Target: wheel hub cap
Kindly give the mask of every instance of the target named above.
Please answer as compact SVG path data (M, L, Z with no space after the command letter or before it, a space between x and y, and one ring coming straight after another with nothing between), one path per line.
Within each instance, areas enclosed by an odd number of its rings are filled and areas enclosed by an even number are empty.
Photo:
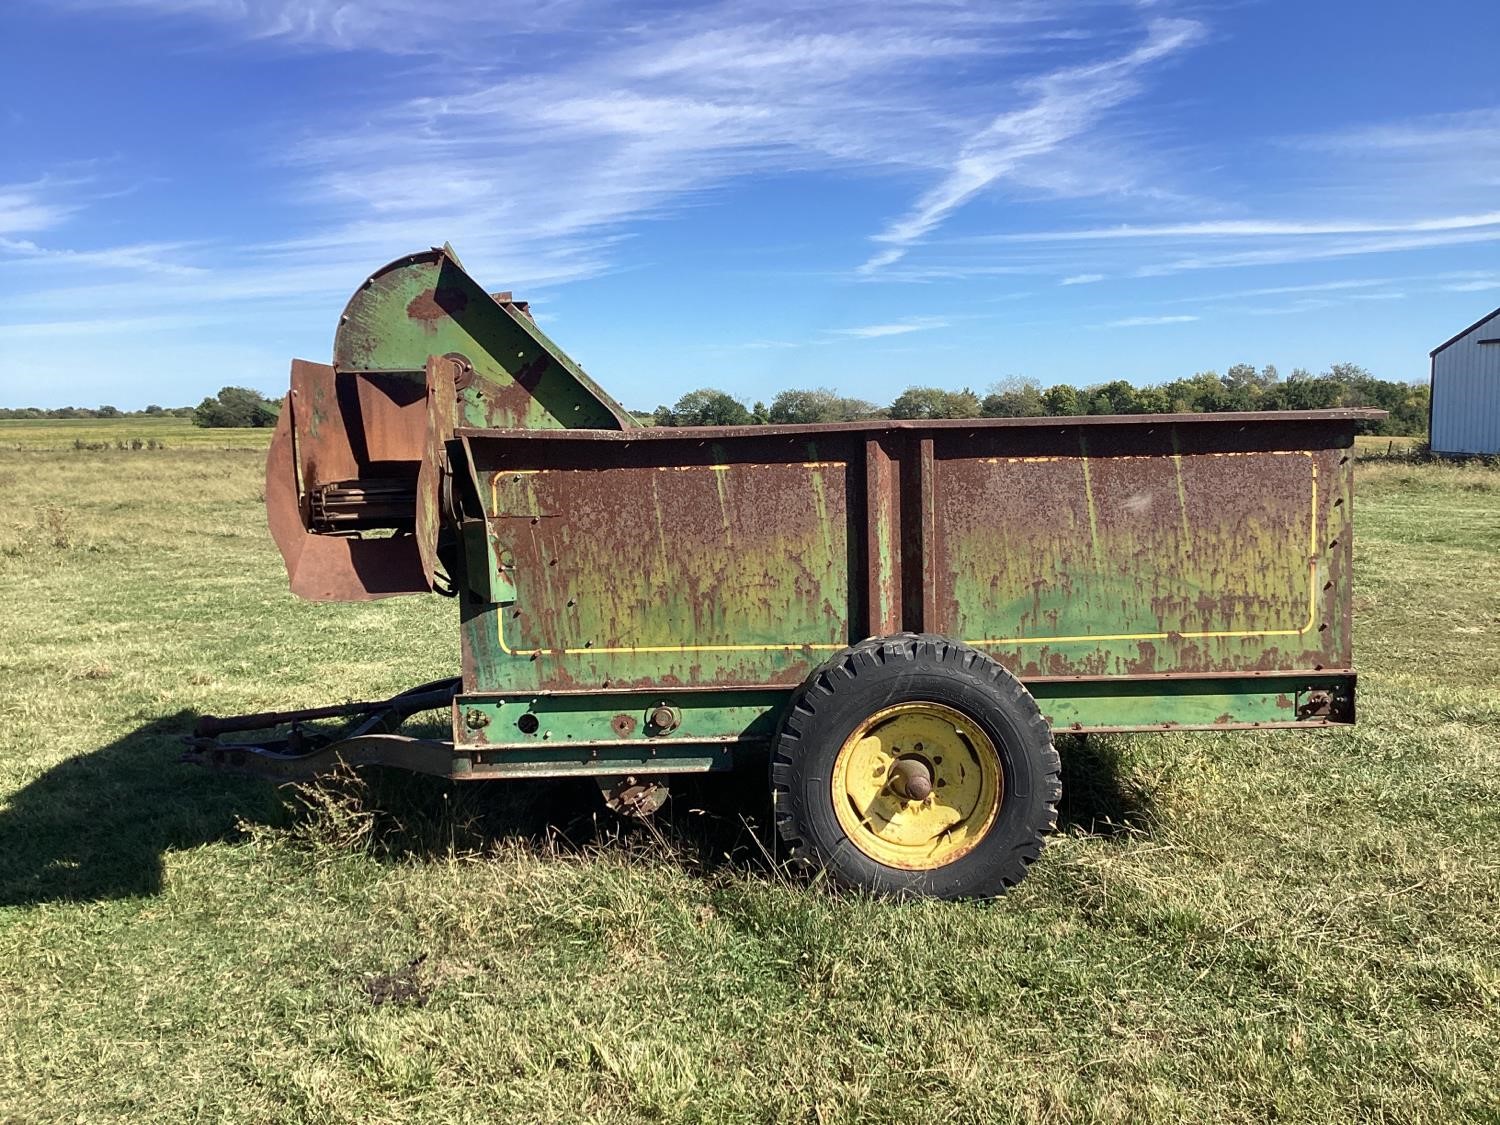
M912 870L932 869L951 863L971 851L990 829L1001 805L1004 779L994 741L968 717L947 705L915 701L888 707L869 717L848 736L835 761L830 792L836 816L846 836L867 856L888 866Z

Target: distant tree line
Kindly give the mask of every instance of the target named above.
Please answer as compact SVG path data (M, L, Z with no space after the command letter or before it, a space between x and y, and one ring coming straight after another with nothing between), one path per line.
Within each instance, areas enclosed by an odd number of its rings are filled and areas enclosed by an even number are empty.
M1317 376L1299 367L1283 379L1274 366L1233 365L1223 374L1213 371L1141 388L1121 379L1081 388L1064 383L1045 388L1032 379L1016 378L997 383L983 397L968 387L958 390L912 385L885 406L825 389L784 389L769 402L748 406L724 391L704 387L687 393L673 405L633 414L642 423L669 426L751 425L773 423L824 423L876 418L919 419L998 417L1063 417L1080 415L1322 409L1338 407L1375 407L1389 412L1384 422L1359 424L1361 432L1390 436L1418 436L1426 433L1430 388L1426 382L1409 383L1380 380L1358 365L1339 362ZM194 407L150 407L127 413L114 407L0 408L0 418L104 418L169 415L193 418L195 424L207 427L262 427L275 425L279 403L247 388L226 387Z
M178 417L192 417L195 408L188 406L166 408L153 404L140 410L132 411L123 411L113 405L102 405L94 408L80 407L43 408L35 407L0 408L0 419L82 419L136 417L150 416L155 417L173 416Z
M280 403L248 388L224 387L214 396L206 397L198 406L163 407L154 403L136 411L123 411L113 405L102 405L96 408L76 407L50 408L27 407L19 408L0 408L0 419L104 419L134 417L190 417L196 425L211 428L253 428L275 426Z
M1002 381L982 396L968 388L956 390L912 385L885 407L826 389L781 391L771 402L748 406L724 391L708 388L691 391L672 406L634 415L644 423L669 426L836 422L878 418L929 419L996 417L1059 417L1112 414L1214 412L1326 409L1338 407L1372 407L1388 411L1389 417L1380 423L1360 423L1360 432L1394 436L1414 436L1426 433L1430 390L1426 382L1408 383L1380 380L1355 363L1337 363L1317 376L1298 367L1284 380L1274 366L1233 365L1223 374L1213 370L1165 383L1141 387L1120 379L1081 388L1064 383L1045 388L1032 379L1018 378Z

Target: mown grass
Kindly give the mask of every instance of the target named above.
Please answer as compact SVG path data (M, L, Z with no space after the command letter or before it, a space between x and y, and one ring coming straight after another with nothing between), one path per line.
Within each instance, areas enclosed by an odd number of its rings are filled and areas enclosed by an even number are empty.
M744 823L760 806L705 786L674 801L674 815L655 829L617 830L597 820L577 788L534 785L460 789L394 776L342 780L292 804L266 786L176 765L176 738L197 715L361 698L450 673L456 660L451 604L434 598L327 607L294 601L262 526L260 453L169 448L166 452L0 452L0 801L0 1120L307 1122L652 1120L779 1121L1495 1120L1500 1113L1500 562L1500 472L1475 467L1362 465L1356 506L1361 725L1350 732L1114 738L1066 744L1064 828L1026 883L998 904L887 904L787 882L763 857Z

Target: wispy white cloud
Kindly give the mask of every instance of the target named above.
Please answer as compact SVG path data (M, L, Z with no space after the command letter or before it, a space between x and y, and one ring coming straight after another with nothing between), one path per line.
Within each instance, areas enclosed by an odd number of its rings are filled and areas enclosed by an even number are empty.
M1258 305L1237 303L1224 311L1255 316L1278 316L1330 309L1349 302L1362 301L1394 301L1407 299L1407 292L1389 290L1374 292L1352 291L1349 285L1331 285L1282 287L1262 291L1263 295L1286 294L1322 294L1305 296L1281 305ZM1251 295L1254 291L1247 291L1246 295Z
M945 318L926 317L909 319L899 322L830 329L825 330L831 334L861 338L880 338L908 334L914 332L947 327L950 322Z
M1403 120L1373 123L1293 139L1290 143L1315 150L1372 153L1383 156L1406 152L1428 152L1460 149L1471 152L1477 149L1491 151L1500 148L1500 108L1483 108L1462 112L1424 115Z
M903 262L893 267L876 272L862 272L854 276L856 281L866 284L892 283L909 284L1008 277L1044 272L1044 268L1038 266L955 263L951 264Z
M306 175L303 203L329 219L301 250L396 245L449 236L488 271L489 257L505 249L530 255L570 238L595 271L606 271L619 256L602 243L627 227L692 205L723 184L775 173L829 168L874 175L944 168L978 129L976 106L1010 100L985 79L955 96L953 74L963 68L1009 66L1019 74L1035 72L1061 48L1049 36L1077 14L1073 7L1012 0L974 7L937 0L855 0L832 17L825 7L808 3L726 3L674 12L594 6L566 51L552 54L540 68L522 65L497 82L487 66L433 82L439 91L371 108L364 124L320 131L292 149L292 165ZM1069 70L1042 79L1053 115L1065 112L1057 100L1078 87L1117 83L1170 33L1162 31L1128 60Z
M555 1L514 10L512 5L476 5L459 0L336 0L55 0L58 6L84 11L134 12L157 17L185 17L214 21L245 39L345 50L370 50L388 54L413 54L446 45L456 52L472 44L480 29L520 23L539 28L546 26L549 13L560 23L567 18L567 11L581 5ZM456 27L464 27L469 35L455 35Z
M1026 162L1043 157L1092 128L1105 114L1140 93L1140 71L1200 40L1206 31L1200 23L1182 19L1160 19L1150 23L1145 43L1115 58L1067 68L1026 80L1021 88L1030 103L998 114L987 126L964 140L939 182L925 192L904 216L890 224L874 241L888 245L868 259L861 269L871 273L899 261L908 248L938 227L953 212Z
M45 230L58 226L78 210L77 204L60 203L57 191L50 188L46 181L26 184L0 185L0 236L31 233Z
M304 284L320 290L329 267L351 275L405 248L451 239L481 273L515 284L557 284L619 269L628 227L700 201L707 192L737 179L819 167L874 171L938 167L973 122L973 97L954 97L954 69L1015 58L1023 73L1061 49L1055 38L1077 14L1074 6L1003 0L977 7L940 0L853 0L831 10L805 0L743 0L685 7L650 0L624 8L598 0L553 0L536 6L476 5L460 0L58 0L68 8L199 26L208 21L261 52L366 51L427 56L401 63L410 82L373 85L348 117L328 109L296 125L298 140L278 139L283 205L297 217L283 242L210 254L223 285L257 287L259 274L277 272L284 293ZM75 267L193 269L190 258L163 246L46 245L0 247L11 258L71 260ZM0 187L0 236L54 228L70 210ZM1127 0L1106 0L1106 6L1129 12Z
M1200 319L1197 315L1174 315L1136 316L1107 322L1099 327L1114 328L1144 327L1168 325L1192 322Z
M130 317L106 317L39 322L5 323L0 330L10 340L42 338L70 338L82 335L98 336L170 331L212 322L212 318L188 315L161 315Z
M1458 212L1491 207L1500 186L1500 107L1491 106L1464 111L1355 123L1313 135L1289 138L1270 159L1304 164L1300 174L1307 197L1321 200L1327 209L1356 200L1373 215L1409 212L1412 200L1422 200L1426 208Z
M1467 230L1441 234L1401 236L1353 240L1343 239L1311 244L1281 244L1263 248L1221 253L1194 255L1146 265L1136 271L1137 276L1150 277L1197 270L1302 263L1376 254L1385 254L1489 242L1500 240L1500 227L1481 230Z
M1372 278L1368 279L1348 279L1339 281L1242 289L1226 292L1192 295L1175 299L1173 303L1208 303L1233 301L1243 299L1292 294L1336 292L1379 287L1391 284L1392 278Z
M1094 283L1105 280L1107 275L1100 273L1084 273L1063 277L1058 284L1065 286Z
M1106 241L1126 239L1172 240L1206 238L1251 238L1452 231L1500 226L1500 210L1476 214L1390 221L1355 220L1303 221L1256 220L1217 220L1204 222L1043 231L984 236L970 241L981 241L985 236L997 242L1051 242Z
M1447 284L1440 287L1443 291L1452 292L1479 292L1500 289L1500 277L1490 279L1478 279Z
M1240 307L1236 311L1245 315L1260 317L1293 315L1332 308L1339 304L1335 300L1315 298L1306 298L1281 305L1252 305Z
M142 243L85 251L66 249L49 249L29 240L17 240L0 237L0 265L13 264L49 265L72 267L87 267L189 276L197 276L208 272L202 267L188 264L181 260L191 243Z

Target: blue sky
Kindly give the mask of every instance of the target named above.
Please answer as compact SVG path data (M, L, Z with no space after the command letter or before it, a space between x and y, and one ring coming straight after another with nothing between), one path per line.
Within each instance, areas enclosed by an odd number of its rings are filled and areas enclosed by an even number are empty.
M1500 4L1435 0L1416 6L1338 0L1217 4L1092 0L839 0L698 4L417 0L0 0L0 366L0 405L188 404L228 383L280 394L292 355L326 361L342 301L373 268L410 250L449 240L481 283L530 299L543 327L627 405L646 409L705 384L754 400L791 386L823 386L882 401L914 383L983 388L1014 375L1050 382L1156 381L1243 361L1319 369L1349 359L1387 378L1425 378L1427 350L1500 303Z

